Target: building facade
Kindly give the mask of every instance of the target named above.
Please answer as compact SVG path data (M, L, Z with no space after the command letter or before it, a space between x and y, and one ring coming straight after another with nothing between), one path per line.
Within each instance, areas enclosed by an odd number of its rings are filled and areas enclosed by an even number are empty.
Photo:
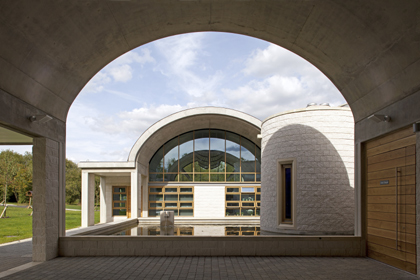
M176 221L186 220L190 222L199 220L214 223L222 221L259 221L261 215L261 227L264 231L308 234L320 232L330 234L352 233L354 221L353 184L353 121L350 109L346 107L310 106L310 107L273 116L263 122L247 114L229 109L210 107L190 109L173 114L159 121L146 130L134 145L126 162L82 162L78 164L82 171L82 226L93 226L93 200L94 176L100 176L100 222L105 223L128 218L157 218L162 210L174 211ZM291 186L286 190L279 185L287 177ZM339 126L340 121L346 125Z

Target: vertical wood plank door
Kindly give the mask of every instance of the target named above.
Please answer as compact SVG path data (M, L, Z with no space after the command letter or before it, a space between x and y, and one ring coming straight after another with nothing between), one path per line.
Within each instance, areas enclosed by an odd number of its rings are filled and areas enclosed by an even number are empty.
M411 126L365 143L365 163L366 169L365 184L366 202L367 248L367 256L412 273L416 273L416 208L415 200L416 190L415 186L416 142L416 137Z

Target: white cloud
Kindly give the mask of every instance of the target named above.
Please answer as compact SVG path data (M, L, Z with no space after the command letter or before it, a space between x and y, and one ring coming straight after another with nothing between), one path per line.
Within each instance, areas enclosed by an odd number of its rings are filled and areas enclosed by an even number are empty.
M171 37L155 42L156 47L166 60L161 62L155 69L167 77L173 87L182 93L186 93L193 97L200 97L208 94L212 94L218 87L224 77L222 71L216 71L211 74L207 74L207 67L203 64L201 60L208 55L204 48L202 41L205 37L205 33L190 33Z
M85 86L83 90L87 92L94 92L92 93L100 92L103 90L105 85L111 82L111 79L108 74L107 74L103 72L98 72Z
M155 63L155 59L151 55L151 51L147 48L143 48L139 50L133 50L126 53L116 59L110 63L94 76L85 86L84 91L96 93L104 90L106 85L112 81L117 82L126 82L132 79L134 70L130 65L133 64L138 64L142 67L147 63ZM137 53L140 52L141 54Z
M113 78L115 82L126 82L132 79L132 69L129 64L126 64L122 65L109 68L107 71Z

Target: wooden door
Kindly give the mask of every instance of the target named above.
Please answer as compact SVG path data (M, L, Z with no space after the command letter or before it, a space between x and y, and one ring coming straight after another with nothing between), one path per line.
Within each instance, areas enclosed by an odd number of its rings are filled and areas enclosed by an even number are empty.
M365 179L366 206L367 244L367 255L372 258L416 274L416 236L415 167L416 158L415 150L416 138L411 126L409 127L365 143L366 174Z

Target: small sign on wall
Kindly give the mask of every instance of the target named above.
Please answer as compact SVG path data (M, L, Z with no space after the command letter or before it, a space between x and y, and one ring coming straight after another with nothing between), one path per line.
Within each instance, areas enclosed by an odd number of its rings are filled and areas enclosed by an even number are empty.
M389 180L381 180L380 183L380 185L388 185L389 184Z

